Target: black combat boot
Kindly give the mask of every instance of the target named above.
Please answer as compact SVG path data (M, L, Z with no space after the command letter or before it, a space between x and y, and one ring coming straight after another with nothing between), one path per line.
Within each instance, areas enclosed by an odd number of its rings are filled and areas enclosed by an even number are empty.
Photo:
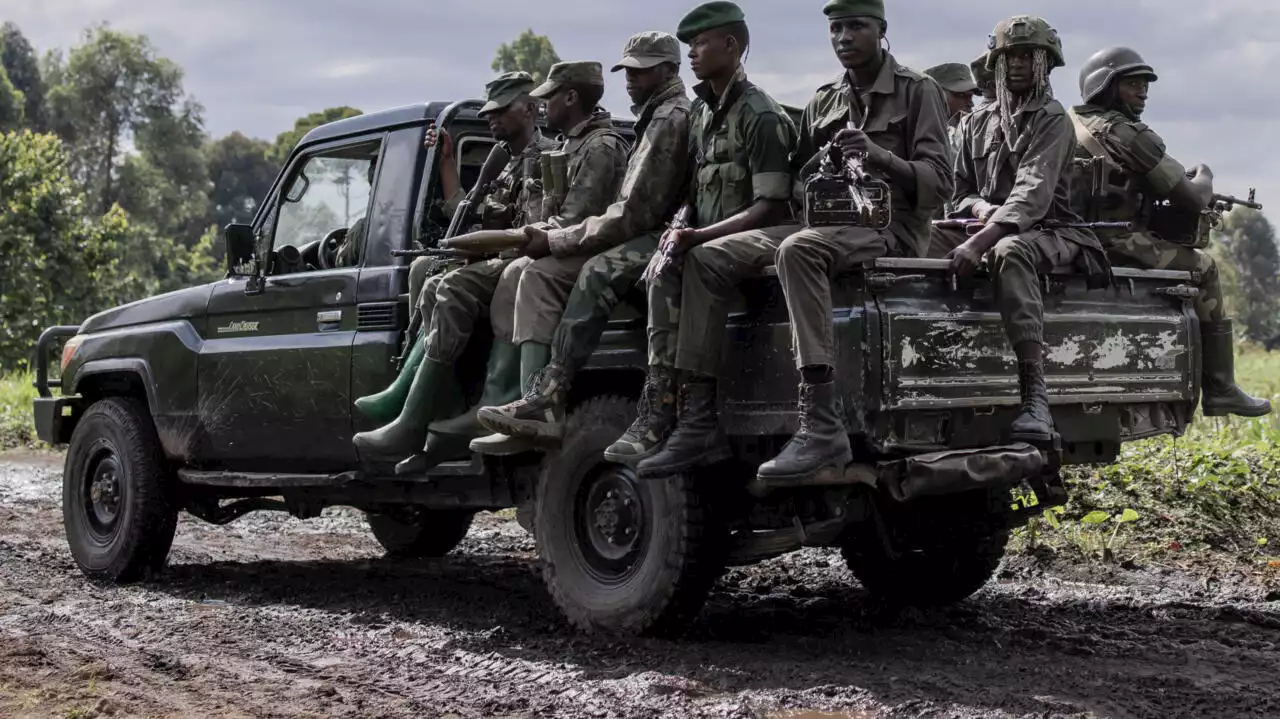
M852 461L851 445L843 420L842 402L835 381L817 384L802 383L800 388L799 415L799 429L778 455L758 468L758 478L771 482L801 482L829 466L841 471Z
M1032 353L1018 351L1018 375L1021 397L1020 413L1011 426L1011 440L1032 443L1050 443L1053 439L1053 423L1050 411L1042 357L1039 351L1033 357L1026 356Z
M717 382L713 378L695 377L683 382L678 395L677 418L676 426L662 450L653 456L638 463L637 474L642 479L663 478L689 471L694 468L713 464L731 459L732 452L718 418L717 395Z
M676 421L674 370L659 366L650 366L637 406L637 415L635 420L622 436L603 451L606 461L633 466L661 451Z
M1234 415L1246 417L1264 416L1272 412L1270 400L1253 398L1234 383L1234 339L1231 320L1218 323L1201 323L1201 333L1203 353L1202 411L1205 416L1219 416Z

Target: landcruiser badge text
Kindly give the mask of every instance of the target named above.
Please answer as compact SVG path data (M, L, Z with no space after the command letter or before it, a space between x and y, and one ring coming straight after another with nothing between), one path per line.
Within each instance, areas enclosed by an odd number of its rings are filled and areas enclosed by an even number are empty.
M225 326L217 328L217 334L252 332L257 332L260 323L256 321L251 322L247 321L237 321Z

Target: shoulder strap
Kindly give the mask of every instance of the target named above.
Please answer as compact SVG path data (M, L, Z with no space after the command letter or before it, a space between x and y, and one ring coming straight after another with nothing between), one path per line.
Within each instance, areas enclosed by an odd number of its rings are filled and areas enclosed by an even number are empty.
M1068 108L1067 112L1074 126L1077 142L1087 150L1092 155L1096 157L1103 157L1110 158L1109 154L1102 145L1086 126L1074 109Z
M717 110L713 112L712 118L704 131L702 146L696 148L695 166L700 167L706 164L706 156L715 134L727 120L727 116L741 96L754 85L749 80L743 80L727 90L725 99Z

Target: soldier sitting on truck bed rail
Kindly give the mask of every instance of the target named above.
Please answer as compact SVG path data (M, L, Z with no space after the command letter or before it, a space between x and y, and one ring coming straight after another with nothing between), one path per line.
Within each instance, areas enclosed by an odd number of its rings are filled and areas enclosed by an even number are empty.
M614 72L625 68L628 93L635 104L637 144L628 161L626 175L614 204L602 215L574 226L547 232L531 227L528 232L545 236L553 256L537 260L522 273L516 303L515 340L521 347L521 370L526 392L524 398L503 406L483 407L477 414L483 426L497 433L471 442L472 450L488 454L512 454L532 448L534 440L553 443L563 436L566 396L575 372L585 364L595 350L613 310L639 278L659 242L663 226L684 199L689 159L690 102L679 74L680 42L668 33L649 31L631 37Z
M1080 72L1080 94L1086 103L1071 110L1079 144L1076 156L1090 166L1102 162L1106 172L1100 187L1093 186L1098 175L1085 171L1075 177L1078 209L1089 220L1135 222L1136 232L1099 231L1098 235L1114 262L1146 268L1196 272L1200 275L1199 295L1194 304L1200 327L1203 349L1202 410L1206 416L1238 415L1252 417L1270 414L1271 402L1251 397L1234 383L1232 322L1225 317L1217 264L1207 252L1172 241L1150 227L1159 210L1154 202L1168 198L1173 212L1182 211L1188 237L1195 241L1199 231L1208 231L1201 223L1201 212L1210 206L1213 196L1213 174L1202 164L1190 172L1166 153L1163 140L1141 121L1150 85L1158 76L1136 51L1126 47L1110 47L1096 53L1084 63Z
M571 224L603 211L621 180L627 149L626 142L613 128L610 114L596 106L603 94L603 76L599 63L557 63L542 86L531 92L528 74L506 75L506 90L490 92L499 97L482 108L482 114L489 114L494 136L529 136L529 143L496 184L501 195L488 197L486 213L502 217L497 223L515 227L547 219L549 227ZM522 258L504 257L472 263L427 282L420 296L424 322L424 348L397 418L378 430L358 434L352 439L362 457L406 458L395 469L401 475L421 471L457 452L460 438L462 450L472 437L466 435L473 412L465 412L445 428L431 421L466 408L449 408L448 393L454 386L454 364L467 345L477 320L489 313L495 336L482 402L518 397L518 387L511 387L517 355L511 342L515 296L520 271L544 250L529 244ZM525 134L536 117L533 97L549 98L548 124L566 134L567 193L552 208L544 200L534 178L540 152L534 154L539 134ZM438 433L427 440L428 428ZM494 117L495 111L515 107Z
M1052 97L1048 76L1053 68L1065 64L1058 33L1041 18L1022 15L999 22L990 38L988 64L997 77L997 101L971 114L956 166L955 214L983 221L982 229L966 240L964 231L934 231L934 241L948 245L952 269L960 277L972 273L988 252L996 298L1010 343L1016 353L1021 401L1020 413L1012 425L1013 440L1046 443L1054 438L1044 373L1043 305L1039 273L1071 265L1088 275L1091 288L1108 285L1111 271L1098 239L1086 229L1063 227L1060 223L1081 222L1069 205L1070 165L1076 143L1071 121L1062 105Z

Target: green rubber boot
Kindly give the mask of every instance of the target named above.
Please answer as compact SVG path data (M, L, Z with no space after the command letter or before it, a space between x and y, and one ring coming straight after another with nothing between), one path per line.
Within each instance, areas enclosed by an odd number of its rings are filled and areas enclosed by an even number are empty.
M356 399L355 406L363 415L380 424L388 424L400 413L415 375L425 356L425 332L419 335L395 380L383 391Z
M510 456L532 450L538 445L531 437L512 436L499 431L484 420L486 413L500 413L510 407L520 404L523 400L518 401L505 407L495 407L484 405L477 411L477 419L490 434L476 438L470 444L470 449L478 453L493 456ZM547 367L551 358L551 349L549 345L533 342L525 342L520 345L520 367L521 385L527 398L534 391L535 376Z
M453 365L438 363L425 357L414 376L401 411L390 423L376 430L360 433L354 436L353 441L360 457L405 458L421 450L425 442L428 426L434 416L433 408L438 406L442 388L447 391L449 382L454 381Z
M462 414L430 424L430 431L440 434L463 437L470 439L489 433L477 422L476 413L481 406L506 403L512 401L520 396L519 375L521 353L519 348L512 343L495 340L490 353L485 385L482 395L476 406L470 408Z

